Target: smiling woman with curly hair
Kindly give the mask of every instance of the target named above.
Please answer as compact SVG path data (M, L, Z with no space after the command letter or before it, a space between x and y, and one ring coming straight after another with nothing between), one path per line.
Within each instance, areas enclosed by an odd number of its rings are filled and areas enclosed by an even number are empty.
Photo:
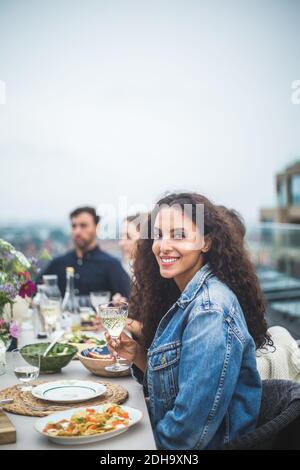
M175 193L162 198L149 216L148 226L149 236L138 242L134 267L133 287L130 302L130 315L142 323L142 335L137 342L123 333L120 340L115 341L107 337L111 351L131 361L134 375L143 383L149 396L149 409L157 445L161 449L211 449L220 448L234 438L255 428L260 406L261 394L261 383L256 366L255 349L270 341L265 320L265 308L257 277L244 246L242 239L216 205L200 194L194 193ZM204 217L203 227L198 218L198 208L202 208Z

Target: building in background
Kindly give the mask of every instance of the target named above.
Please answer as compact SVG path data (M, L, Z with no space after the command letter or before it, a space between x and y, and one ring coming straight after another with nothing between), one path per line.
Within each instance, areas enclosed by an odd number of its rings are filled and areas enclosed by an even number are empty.
M268 313L267 318L269 326L276 325L284 326L295 338L300 339L300 159L289 166L282 172L276 174L275 179L277 199L277 207L260 209L260 224L248 228L247 235L249 248L252 255L260 282L268 307Z
M300 162L299 160L286 168L284 172L278 173L275 178L276 183L277 203L277 208L263 208L260 212L260 218L261 222L272 222L283 223L300 224Z

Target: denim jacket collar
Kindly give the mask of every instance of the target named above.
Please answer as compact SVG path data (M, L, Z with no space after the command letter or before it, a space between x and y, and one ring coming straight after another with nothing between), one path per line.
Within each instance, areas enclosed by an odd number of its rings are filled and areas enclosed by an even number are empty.
M209 263L206 263L194 276L185 288L177 302L180 307L186 307L187 303L191 302L195 297L201 288L202 288L203 284L208 277L208 276L212 274L212 270L210 267Z
M202 287L205 280L213 273L208 263L196 273L190 282L189 282L179 298L170 308L163 317L160 321L158 326L154 337L150 347L149 351L154 348L157 339L159 335L164 328L169 319L171 314L175 311L178 306L185 309L190 302L194 299L199 291ZM209 300L205 298L205 302Z

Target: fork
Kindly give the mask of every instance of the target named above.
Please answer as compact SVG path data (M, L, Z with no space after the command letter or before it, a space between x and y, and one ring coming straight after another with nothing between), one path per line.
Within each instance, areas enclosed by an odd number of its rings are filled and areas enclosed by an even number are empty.
M5 399L1 399L0 402L0 412L3 408L3 406L8 405L14 402L14 399L10 399L9 398Z

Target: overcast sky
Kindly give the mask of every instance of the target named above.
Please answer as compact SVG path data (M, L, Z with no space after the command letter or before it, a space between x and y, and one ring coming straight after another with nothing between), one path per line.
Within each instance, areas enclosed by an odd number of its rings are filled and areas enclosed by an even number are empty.
M164 191L177 189L198 190L218 202L238 209L249 222L257 219L259 207L275 205L274 174L300 155L300 106L291 103L292 82L300 78L300 0L149 0L145 1L115 0L50 0L0 0L0 78L6 85L6 104L0 104L0 222L41 220L50 222L63 220L74 206L85 204L117 203L119 196L128 197L128 204L152 204Z

